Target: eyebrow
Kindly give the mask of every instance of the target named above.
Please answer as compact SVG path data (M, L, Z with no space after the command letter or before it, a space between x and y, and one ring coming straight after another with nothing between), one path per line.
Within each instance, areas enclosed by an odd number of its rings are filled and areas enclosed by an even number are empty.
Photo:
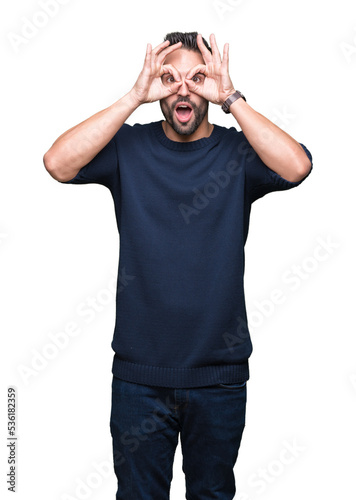
M172 76L174 78L172 74L168 72L166 73L165 73L160 77L162 78L168 76ZM192 76L196 76L198 75L203 77L207 76L203 73L199 72L196 73ZM187 74L189 72L188 70Z

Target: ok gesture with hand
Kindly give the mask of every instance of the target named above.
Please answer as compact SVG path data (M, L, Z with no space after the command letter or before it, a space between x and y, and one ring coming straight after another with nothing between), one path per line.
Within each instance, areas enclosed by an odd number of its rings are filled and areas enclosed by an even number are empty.
M168 40L158 45L153 51L151 44L147 45L146 55L143 68L131 92L132 97L140 104L157 101L176 93L181 83L181 78L179 73L172 65L168 64L164 65L163 62L168 54L180 48L182 44L181 42L170 46ZM175 82L173 85L165 86L162 82L161 77L165 74L171 74Z
M235 92L229 73L229 46L227 43L224 45L223 58L221 58L214 34L210 35L210 43L212 50L212 54L204 44L200 33L197 37L197 43L202 55L205 64L200 64L191 69L186 76L185 81L190 91L202 97L215 104L221 105L225 102L227 98Z

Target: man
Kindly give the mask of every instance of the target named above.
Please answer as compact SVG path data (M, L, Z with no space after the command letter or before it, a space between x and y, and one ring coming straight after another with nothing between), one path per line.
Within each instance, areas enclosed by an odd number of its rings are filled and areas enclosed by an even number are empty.
M98 183L107 187L113 196L120 239L120 250L116 322L112 347L114 351L110 429L113 440L114 466L118 481L117 499L169 499L174 454L180 434L188 500L233 499L236 490L233 470L245 424L246 382L249 377L248 361L252 348L247 322L243 287L244 251L252 203L269 192L289 189L299 185L312 170L312 157L307 149L251 107L240 92L236 90L229 75L229 47L226 43L221 58L214 35L210 35L210 46L198 33L171 33L154 49L148 44L143 69L131 91L112 105L64 133L44 155L44 163L50 174L61 183ZM159 100L165 120L142 125L129 126L125 121L139 105ZM242 131L211 124L208 120L208 103L217 104L234 116Z

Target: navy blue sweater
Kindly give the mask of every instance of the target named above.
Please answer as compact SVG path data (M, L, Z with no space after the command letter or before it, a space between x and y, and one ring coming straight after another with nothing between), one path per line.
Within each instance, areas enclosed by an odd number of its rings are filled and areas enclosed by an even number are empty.
M215 125L210 137L186 143L172 141L167 138L160 122L131 126L124 124L103 150L72 179L66 182L75 184L96 183L107 186L113 197L120 240L118 279L116 299L116 320L112 347L115 352L112 369L114 375L127 381L157 386L185 388L244 381L249 378L248 360L252 350L246 314L243 282L244 274L244 247L248 233L251 204L269 192L293 188L303 182L289 182L266 166L251 147L243 132ZM310 160L311 156L308 150L302 145Z

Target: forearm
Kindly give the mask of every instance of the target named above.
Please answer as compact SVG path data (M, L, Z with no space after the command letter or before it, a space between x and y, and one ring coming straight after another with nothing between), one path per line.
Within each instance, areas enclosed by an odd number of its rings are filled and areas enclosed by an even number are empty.
M50 149L46 152L43 159L45 167L48 171L56 180L65 181L72 179L77 174L79 170L93 159L108 143L139 104L130 92L107 108L99 112L63 133L53 144Z
M237 121L250 144L264 163L274 171L287 180L294 182L301 180L310 171L311 165L310 161L301 145L285 132L265 117L256 111L241 98L233 103L230 107L230 111Z

